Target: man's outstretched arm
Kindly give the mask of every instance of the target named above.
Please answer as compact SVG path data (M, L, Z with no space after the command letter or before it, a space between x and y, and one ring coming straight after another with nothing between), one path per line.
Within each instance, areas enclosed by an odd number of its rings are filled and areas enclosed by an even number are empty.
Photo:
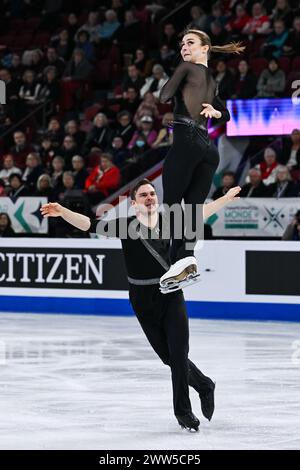
M229 189L227 193L223 196L214 201L211 202L203 205L203 218L206 219L213 214L217 212L222 208L228 204L228 203L239 199L241 198L236 195L240 192L241 188L240 186L236 186L236 187Z

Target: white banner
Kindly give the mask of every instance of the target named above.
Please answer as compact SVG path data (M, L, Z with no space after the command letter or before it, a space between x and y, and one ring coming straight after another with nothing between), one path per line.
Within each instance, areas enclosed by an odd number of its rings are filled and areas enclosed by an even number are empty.
M0 212L4 212L8 214L12 222L12 227L16 233L27 233L25 234L33 233L48 234L48 219L42 217L40 210L42 204L48 203L48 199L44 197L20 197L15 202L7 197L2 197L0 200Z
M230 204L216 214L207 219L206 223L212 226L213 236L224 236L228 237L233 236L240 236L278 237L282 237L283 233L295 214L300 208L300 198L282 198L278 199L272 198L243 198Z

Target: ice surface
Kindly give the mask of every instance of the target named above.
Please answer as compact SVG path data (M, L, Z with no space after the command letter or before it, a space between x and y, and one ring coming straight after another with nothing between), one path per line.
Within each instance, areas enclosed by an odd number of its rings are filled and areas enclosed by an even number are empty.
M189 433L181 429L173 416L170 371L153 352L135 317L121 317L15 314L1 313L0 318L0 449L245 449L300 449L300 396L299 392L300 372L300 324L285 323L190 320L190 357L203 372L216 380L216 411L210 423L202 417L198 397L194 389L189 389L194 413L202 420L199 433Z

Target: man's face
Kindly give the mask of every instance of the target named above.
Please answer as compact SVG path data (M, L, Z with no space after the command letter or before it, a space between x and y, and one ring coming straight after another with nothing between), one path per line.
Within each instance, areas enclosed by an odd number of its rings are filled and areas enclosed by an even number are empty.
M280 20L279 22L275 22L274 25L274 30L277 35L282 34L280 33L284 33L283 32L285 28L284 29L284 25Z
M223 178L223 186L227 188L230 187L232 187L234 183L234 181L233 177L229 175L225 175Z
M14 164L12 156L8 156L4 158L4 160L3 165L5 169L9 169L13 167L13 162Z
M1 69L0 75L0 79L6 83L11 79L11 75L10 75L9 71L8 71L4 69L2 71Z
M14 134L14 140L16 145L24 145L26 143L26 139L24 134L22 132L18 132Z
M74 140L70 137L65 137L64 142L64 147L67 149L71 149L74 145Z
M72 160L72 165L74 170L77 171L81 170L83 168L84 164L84 162L80 159L75 158L75 159Z
M138 74L138 71L135 65L132 65L128 66L128 74L130 78L137 78Z
M156 192L154 188L150 184L146 184L139 187L136 193L136 196L134 201L131 202L137 212L139 212L145 215L148 214L148 215L152 214L156 212L158 207L158 200Z
M288 181L289 175L289 174L287 169L282 169L277 172L277 178L279 182L283 182Z
M129 88L127 92L127 96L129 100L133 100L132 101L136 99L137 95L137 91L136 93L135 89L131 88Z
M72 176L67 174L66 174L64 175L63 176L63 183L65 187L65 188L70 189L72 189L74 185L74 180Z
M246 61L241 61L238 66L239 71L242 75L243 74L247 73L248 69L248 66Z
M14 177L13 177L10 182L11 187L14 189L18 189L21 185L22 184L19 179L20 178Z
M253 5L252 12L253 17L260 16L262 13L262 9L260 4L258 3L256 3Z
M53 62L55 61L57 57L55 49L51 48L50 47L47 51L47 57L49 62Z
M116 137L113 139L112 146L117 149L121 149L123 145L123 141L122 138L118 137Z
M273 149L266 149L264 155L264 159L268 166L271 166L276 160L276 154L271 150Z
M166 24L164 29L164 33L168 36L170 36L174 34L175 32L174 26L171 24Z
M255 186L259 184L261 180L261 175L258 171L254 170L253 170L249 172L250 183Z
M8 227L8 223L7 216L3 214L0 217L0 229L2 230L6 229L7 225Z

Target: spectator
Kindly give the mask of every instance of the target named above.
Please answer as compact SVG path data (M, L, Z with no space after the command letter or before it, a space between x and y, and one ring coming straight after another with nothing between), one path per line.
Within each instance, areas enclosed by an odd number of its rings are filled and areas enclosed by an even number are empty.
M94 169L86 180L85 187L87 191L88 197L91 204L96 204L105 198L120 186L120 171L112 162L113 158L111 154L107 153L103 153L100 158L100 165L94 168Z
M23 100L28 104L35 104L37 103L37 99L41 86L41 84L36 81L35 73L31 70L27 70L24 72L23 79L23 83L20 88L19 93L19 98Z
M159 52L155 60L155 62L161 65L165 71L167 75L171 75L171 74L173 70L173 64L175 53L167 44L162 44L160 47Z
M155 64L152 69L152 76L146 78L146 81L142 88L141 87L140 94L141 98L143 98L145 94L146 93L150 91L153 95L154 97L159 98L160 91L169 78L166 74L163 68L160 64Z
M6 104L14 104L18 98L18 94L20 86L20 81L17 79L13 79L10 70L3 68L1 69L0 70L0 80L4 81L5 85L6 95Z
M66 196L70 192L75 189L74 184L75 186L75 179L72 172L70 171L65 171L63 172L62 181L62 186L61 190L56 196L56 200L57 200L61 202Z
M59 119L55 117L51 118L48 124L48 126L46 134L47 138L51 140L53 147L55 148L59 147L62 143L64 134Z
M278 20L274 22L274 31L266 38L266 42L263 44L261 54L268 59L275 58L279 58L282 54L283 47L287 40L289 33L287 29L285 29L285 25L282 20Z
M64 72L63 76L64 80L70 80L83 81L88 79L91 73L92 69L91 65L86 58L84 53L80 48L75 48L72 55L72 59L68 63Z
M59 151L59 155L63 157L64 161L64 167L67 171L72 169L72 157L78 153L78 149L74 137L67 134L64 138L62 146Z
M293 24L293 28L289 33L288 37L282 49L283 55L298 57L300 53L300 16L296 16L294 19Z
M215 21L210 24L210 30L209 37L210 35L212 45L216 46L220 45L224 45L229 42L229 35L222 24L218 21ZM219 53L218 53L219 57L223 54ZM214 54L214 57L216 57L216 54Z
M284 138L283 143L282 155L279 162L287 166L289 170L300 170L300 129L293 129L290 137Z
M47 48L46 56L43 62L43 67L44 69L50 66L55 67L57 73L57 77L61 77L63 74L65 67L65 62L63 58L59 57L55 48L51 46Z
M24 68L21 62L21 58L19 54L15 53L13 53L11 57L11 62L8 68L9 68L9 70L13 79L17 80L21 80L22 77L24 72Z
M148 148L150 148L155 141L157 136L157 132L153 128L153 117L146 115L141 118L140 125L140 129L136 130L129 144L128 143L128 148L132 150L134 154L139 154L144 151Z
M291 28L293 20L293 12L289 4L288 0L277 0L276 3L275 7L272 12L270 16L270 18L274 24L276 21L281 20L284 24L286 28Z
M79 24L78 17L74 12L70 13L69 14L67 20L67 29L70 38L74 38L75 35L78 29Z
M93 121L93 126L92 130L88 134L84 146L84 153L88 152L91 148L96 146L101 148L104 152L107 149L111 142L113 135L113 130L110 128L107 117L104 113L97 113Z
M120 27L120 23L118 20L117 15L115 11L111 9L105 11L105 21L100 25L99 36L101 40L105 39L107 40L112 38L119 28Z
M162 128L159 132L156 139L151 146L154 149L171 146L173 142L173 130L171 126L171 122L174 118L174 114L170 112L166 113L165 113L162 119Z
M215 2L212 7L211 15L208 18L208 24L209 28L214 22L218 23L221 27L223 29L228 20L227 17L224 12L223 5L219 2Z
M27 155L32 151L34 151L33 147L29 144L28 144L25 133L21 131L15 131L13 135L14 143L15 145L10 149L10 153L13 155L14 161L16 166L22 169L25 167L25 163Z
M3 179L0 179L0 197L5 197L7 196L6 191L6 187L5 183Z
M89 61L93 61L95 58L95 54L94 45L90 40L89 34L87 31L83 30L78 33L77 37L78 39L76 43L76 48L83 50L85 56Z
M145 93L143 100L140 104L135 114L134 119L134 123L138 125L140 124L140 120L143 116L147 115L152 117L154 119L152 120L159 118L159 113L155 97L150 91Z
M66 61L70 60L74 46L74 41L72 40L70 35L68 29L62 29L59 34L54 36L51 41L50 43L50 47L54 47L58 56Z
M20 197L25 197L29 195L28 190L24 184L21 175L18 173L14 173L9 176L9 184L11 188L9 192L8 193L8 197L10 197L14 202Z
M239 196L242 197L266 197L268 192L268 189L262 181L262 178L260 170L255 168L251 168L253 169L250 169L248 174L250 182L245 184L242 188L240 193Z
M116 33L115 35L119 45L120 45L122 54L126 53L127 54L133 54L135 50L135 46L139 39L141 34L141 24L139 20L134 16L134 12L131 10L125 10L125 19L123 23Z
M235 7L235 15L233 15L229 21L225 24L225 30L231 34L232 39L241 39L242 34L245 27L248 22L249 22L250 18L248 14L247 13L246 9L242 3L238 3Z
M123 81L121 86L123 92L129 88L135 88L136 90L140 90L145 82L145 78L141 77L139 69L137 68L135 64L134 64L127 66L127 75Z
M281 96L285 88L286 81L284 72L279 66L277 59L272 58L270 61L267 68L263 70L259 78L257 85L257 90L258 92L257 97L277 97Z
M57 72L55 66L49 66L44 69L44 74L42 79L41 86L38 92L37 101L43 101L50 100L54 106L58 102L60 93L59 83L57 79Z
M216 68L216 72L214 73L214 77L217 84L218 94L222 100L226 100L231 98L231 97L234 92L234 77L227 67L225 60L220 59L217 63Z
M3 182L7 187L9 184L9 176L14 173L17 173L21 175L22 173L21 169L15 166L13 156L10 154L8 154L3 157L3 168L0 172L0 177Z
M190 9L190 12L191 22L189 26L192 28L195 28L205 32L208 32L208 17L201 6L197 5L193 5Z
M270 184L268 188L269 192L268 196L271 197L281 198L282 197L297 197L298 189L297 185L291 180L291 176L289 171L287 167L282 165L278 165L276 169L276 180L274 183Z
M123 97L120 99L111 100L110 103L118 103L120 107L120 111L126 111L132 113L130 114L135 114L138 108L141 101L139 97L139 91L134 87L128 87L126 91L123 93Z
M115 136L119 136L122 138L125 148L128 145L133 135L135 130L135 126L132 122L132 116L130 112L126 111L122 111L117 114L117 122L115 126Z
M291 223L287 226L285 231L282 237L282 240L289 241L299 241L300 239L300 210L298 210L293 219Z
M257 79L255 75L249 68L249 66L246 60L241 60L238 65L238 72L237 76L235 80L234 87L235 92L232 96L232 99L247 99L255 97L257 90Z
M63 185L62 179L63 175L64 167L64 159L60 156L55 156L52 161L50 173L51 181L51 186L52 186L55 193L56 194L60 193L62 191Z
M275 182L276 178L277 166L278 166L277 157L276 153L274 149L270 147L267 147L264 151L264 160L256 167L259 169L261 173L261 177L265 185L267 186L270 184Z
M65 133L68 135L73 137L80 152L86 137L85 132L80 130L78 122L75 120L70 120L66 123L65 128Z
M52 143L51 139L46 136L42 138L39 149L39 153L44 166L48 169L50 168L52 160L55 155L56 150Z
M174 52L178 50L178 39L175 27L173 23L169 22L165 23L163 27L163 31L160 37L159 44L159 45L166 44L169 46L169 49L174 51Z
M53 202L55 199L53 189L51 185L51 179L49 175L45 173L44 173L39 176L39 177L36 184L36 189L33 195L36 197L46 197L48 198L48 202Z
M124 144L123 138L120 136L115 136L112 141L111 146L110 150L109 148L109 152L113 157L113 163L120 168L124 165L129 156L129 151Z
M85 167L85 162L82 156L78 155L74 155L72 159L72 165L74 180L74 188L77 189L83 190L85 186L85 182L89 175L89 174Z
M15 232L12 227L11 220L8 214L3 212L1 212L0 215L0 237L13 237L15 236Z
M37 181L39 177L43 172L43 168L41 164L41 160L39 155L36 153L31 152L33 153L28 154L28 155L26 159L26 167L23 173L22 178L23 181L26 185L29 194L33 194L36 188Z
M146 77L150 75L151 74L152 66L152 61L148 59L145 52L142 48L138 48L135 52L135 56L134 63L140 72L140 73L142 77Z
M217 188L214 192L211 199L215 200L225 195L228 191L230 189L235 186L235 173L230 171L225 171L223 174L221 187Z
M100 28L100 24L98 18L98 13L95 11L93 11L89 13L87 22L82 26L80 27L75 36L75 41L78 41L78 36L79 32L83 30L89 33L89 37L91 42L93 42L98 41L99 37Z
M36 76L40 73L42 72L43 66L43 54L41 50L39 49L36 49L32 50L28 50L24 51L22 58L22 62L24 66L33 71Z
M251 40L255 35L264 35L269 33L270 23L270 19L265 13L263 6L259 2L255 2L252 7L252 16L246 24L242 32L247 35L248 35Z

